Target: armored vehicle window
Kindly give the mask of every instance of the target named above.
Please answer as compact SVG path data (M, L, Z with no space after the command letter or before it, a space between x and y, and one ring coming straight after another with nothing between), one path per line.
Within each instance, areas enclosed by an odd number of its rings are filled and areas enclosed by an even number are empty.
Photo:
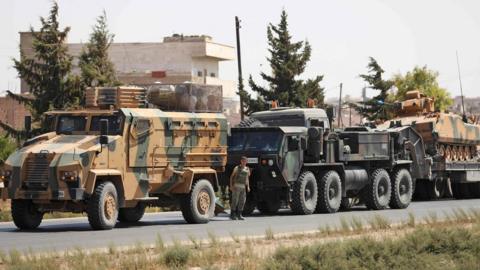
M275 115L271 117L271 118L267 116L265 117L255 117L264 124L268 126L304 126L306 125L304 116L302 115Z
M57 128L57 133L62 134L71 134L72 132L81 131L85 131L87 117L83 116L64 115L59 117Z
M296 136L289 136L288 139L288 151L297 151L299 148L299 138Z
M108 135L114 135L121 134L121 129L122 119L120 116L116 115L112 115L108 116L93 116L91 121L90 130L91 131L100 131L100 120L104 119L108 120Z
M148 132L150 128L150 123L149 119L138 119L136 123L136 131L137 135L142 135Z
M323 121L319 119L311 119L310 122L310 126L313 127L324 127L324 121Z
M228 149L231 151L240 151L244 149L245 141L246 143L247 134L245 133L233 133L229 138L228 145Z
M277 151L280 144L282 138L281 133L277 132L252 132L248 134L247 143L246 141L245 150L250 151L252 150L257 151Z

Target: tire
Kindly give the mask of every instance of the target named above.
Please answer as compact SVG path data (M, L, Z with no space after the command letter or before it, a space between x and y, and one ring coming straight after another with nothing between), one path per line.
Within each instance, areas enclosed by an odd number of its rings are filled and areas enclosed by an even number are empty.
M316 209L316 212L323 213L333 213L337 212L340 208L342 199L342 192L341 179L336 171L328 171L320 180L318 184L318 197Z
M390 207L394 209L404 209L408 207L411 202L412 197L413 193L413 181L411 175L409 171L405 169L401 169L394 172L392 176L392 189L390 203Z
M115 225L117 220L119 211L118 196L117 191L113 183L107 181L99 184L95 189L91 197L88 202L87 207L87 213L89 222L91 227L96 230L108 230L112 229Z
M365 189L364 197L365 204L368 209L375 210L381 210L387 208L389 204L391 197L391 183L389 175L387 171L383 169L376 169L372 174L370 178L370 182Z
M242 121L236 126L239 127L260 127L264 125L258 120L253 118L249 118Z
M294 184L293 187L292 201L291 206L292 210L295 214L308 215L314 213L316 208L318 196L318 190L316 178L312 172L308 171L302 173Z
M278 200L273 200L271 201L266 201L258 202L257 204L257 208L262 214L267 215L272 215L276 214L279 210L281 206L281 202Z
M118 221L126 223L134 223L139 221L144 215L146 207L145 204L139 202L135 207L129 208L120 208L119 211L118 217Z
M180 207L184 218L187 222L191 224L195 224L208 223L210 218L214 216L215 204L215 195L214 190L212 184L207 179L202 179L195 182L192 186L190 193L183 195L180 199Z
M24 230L30 230L35 229L41 224L43 217L43 213L38 211L34 203L30 200L16 199L11 199L11 213L13 221L17 228Z
M342 197L339 211L350 211L354 205L355 206L358 202L359 201L355 198Z
M252 214L254 211L256 206L256 202L253 196L247 195L247 198L244 207L243 212L242 210L242 215L247 216L252 215Z
M427 183L427 187L428 191L429 199L433 200L437 200L443 198L445 194L446 186L446 180L444 179L435 179L432 181L428 181Z

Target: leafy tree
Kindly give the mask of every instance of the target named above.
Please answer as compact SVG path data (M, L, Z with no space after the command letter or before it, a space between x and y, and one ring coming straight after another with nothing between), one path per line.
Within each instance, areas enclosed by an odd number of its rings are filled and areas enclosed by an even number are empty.
M383 79L382 74L383 76L384 71L378 63L373 57L370 57L369 63L367 66L368 70L368 74L361 74L360 77L368 84L368 88L379 91L378 95L375 96L367 101L361 102L358 104L352 104L357 111L364 117L371 121L378 119L379 120L385 120L390 118L389 110L387 100L388 96L388 92L392 87L394 85L393 81Z
M30 31L33 37L33 42L34 58L27 58L21 50L21 60L13 59L14 66L18 73L20 78L24 79L30 88L31 96L27 97L9 92L8 95L17 100L27 105L32 115L32 119L35 123L37 127L33 134L41 132L45 126L42 122L42 114L48 110L57 109L62 109L77 105L80 99L83 95L79 77L72 75L71 71L72 65L72 57L68 54L65 42L70 28L59 29L58 14L58 6L55 1L47 18L41 17L40 20L42 25L39 31L35 31L31 26ZM4 123L0 123L1 126L11 135L16 137L23 136L24 132L16 130Z
M4 162L13 151L15 151L16 147L15 143L11 140L8 138L4 137L0 137L0 164L3 164Z
M305 82L297 77L303 73L311 55L311 48L308 41L293 42L288 29L287 14L284 9L281 14L281 18L278 25L269 24L267 28L267 35L270 55L267 59L272 70L270 75L263 72L260 74L263 80L268 81L269 87L263 87L254 82L251 75L249 79L249 85L253 92L257 93L257 98L253 99L247 92L243 93L244 100L246 101L247 113L268 109L267 101L277 100L280 106L295 106L302 107L306 105L307 96L317 100L318 103L323 104L324 90L319 84L324 76L318 76Z
M433 97L435 99L434 102L435 109L442 111L446 109L454 103L449 93L446 89L439 86L437 79L439 74L435 71L428 69L427 66L421 67L416 66L413 70L408 72L404 75L398 74L393 77L394 84L398 90L396 94L396 99L401 100L405 99L405 95L407 91L414 90L418 90L422 93L429 97Z
M119 83L116 78L114 64L109 60L108 49L113 41L114 35L109 32L107 24L107 19L105 11L97 19L97 23L93 28L93 32L91 33L89 42L82 50L79 60L79 66L81 70L82 82L86 87L93 86L107 86L118 85Z

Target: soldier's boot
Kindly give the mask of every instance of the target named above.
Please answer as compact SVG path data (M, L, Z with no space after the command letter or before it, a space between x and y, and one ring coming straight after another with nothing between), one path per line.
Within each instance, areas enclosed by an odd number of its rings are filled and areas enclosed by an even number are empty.
M245 220L245 219L242 215L242 211L237 211L237 216L238 220Z
M232 220L236 220L237 218L236 211L233 210L233 208L230 212L230 219Z

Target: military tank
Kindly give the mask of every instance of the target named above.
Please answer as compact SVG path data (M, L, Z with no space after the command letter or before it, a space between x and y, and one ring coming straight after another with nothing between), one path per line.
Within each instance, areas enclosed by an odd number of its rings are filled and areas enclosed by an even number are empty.
M395 103L395 117L392 119L378 126L378 128L383 129L399 126L411 126L421 135L425 148L426 158L431 166L428 179L418 179L417 184L416 197L422 199L435 199L440 198L447 194L457 197L471 197L464 194L455 194L457 189L465 190L469 190L469 193L480 193L480 185L475 181L480 180L480 176L468 177L466 176L472 173L467 173L466 170L477 170L478 162L478 153L477 148L480 144L480 126L470 122L464 117L452 113L435 111L434 106L434 99L426 96L418 91L410 91L406 93L406 100ZM462 182L474 183L467 188L457 188L457 183L460 187Z

